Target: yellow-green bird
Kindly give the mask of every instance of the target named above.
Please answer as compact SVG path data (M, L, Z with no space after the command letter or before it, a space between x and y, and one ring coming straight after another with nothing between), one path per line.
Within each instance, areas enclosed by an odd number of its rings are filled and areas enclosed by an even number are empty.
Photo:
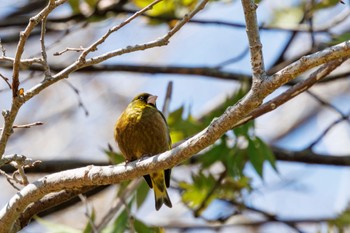
M166 151L171 148L171 140L169 135L169 131L167 123L162 113L157 109L156 104L157 96L146 93L143 93L136 96L123 112L116 123L114 134L120 150L127 162L133 161L142 157L158 154ZM170 184L170 176L171 170L169 169L164 171L162 170L144 176L150 188L154 188L155 202L155 206L156 210L159 210L163 204L171 208L172 204L169 197L166 189Z

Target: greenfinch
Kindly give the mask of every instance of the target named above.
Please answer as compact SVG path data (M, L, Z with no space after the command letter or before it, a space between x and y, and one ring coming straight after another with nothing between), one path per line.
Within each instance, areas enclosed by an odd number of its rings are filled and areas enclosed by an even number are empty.
M127 162L139 159L145 156L149 156L165 152L171 148L171 141L168 126L166 120L161 112L157 109L156 104L157 96L146 93L143 93L136 96L122 113L116 123L114 133L115 139L118 144L120 150ZM144 176L148 186L154 190L155 202L155 206L156 210L159 210L163 204L171 208L172 204L169 197L166 189L170 184L170 177L171 169L164 170L166 171L160 170Z

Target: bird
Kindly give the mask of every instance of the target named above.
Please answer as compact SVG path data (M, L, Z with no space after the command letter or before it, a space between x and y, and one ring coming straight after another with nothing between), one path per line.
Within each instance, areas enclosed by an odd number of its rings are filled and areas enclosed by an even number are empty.
M157 109L156 104L157 96L147 93L141 93L135 97L121 114L115 125L114 133L115 139L122 154L125 159L126 163L139 159L145 156L155 155L171 149L171 140L166 119L161 112ZM164 203L169 208L173 207L166 189L170 187L170 181L171 169L156 171L146 175L144 177L149 187L154 190L155 202L155 207L157 211L161 208Z

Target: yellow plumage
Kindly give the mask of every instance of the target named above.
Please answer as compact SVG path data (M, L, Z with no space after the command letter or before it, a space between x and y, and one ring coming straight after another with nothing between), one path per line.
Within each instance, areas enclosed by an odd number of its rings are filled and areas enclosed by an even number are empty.
M141 158L143 156L148 156L161 153L170 149L171 143L168 127L165 119L161 112L156 107L155 100L156 102L157 97L146 93L142 93L134 98L118 119L115 128L115 138L121 151L127 162ZM156 211L159 210L163 203L169 207L172 207L172 205L166 189L170 184L170 169L163 171L158 171L145 176L145 179L150 187L154 189Z

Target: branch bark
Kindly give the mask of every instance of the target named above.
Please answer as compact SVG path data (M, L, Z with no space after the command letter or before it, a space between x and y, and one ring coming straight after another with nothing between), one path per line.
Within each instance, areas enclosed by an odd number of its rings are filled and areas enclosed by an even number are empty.
M44 177L26 186L13 197L0 211L0 233L14 232L19 230L19 226L15 223L23 211L32 203L42 198L49 193L60 191L64 189L71 190L87 186L104 185L112 184L131 179L150 173L157 170L163 170L172 167L189 158L212 144L223 135L226 131L252 117L247 115L260 106L265 97L282 85L292 80L299 75L306 71L323 64L341 59L344 59L350 56L350 42L347 41L320 52L303 57L298 61L288 66L284 69L272 76L265 79L261 79L264 74L261 69L253 71L254 75L259 79L254 86L245 97L236 104L228 108L220 117L216 119L205 129L178 146L169 151L153 157L115 166L89 166L53 174ZM94 64L101 62L111 57L130 52L167 44L170 37L176 32L192 17L201 9L204 7L207 1L202 1L191 14L178 23L169 33L159 40L142 45L137 45L88 59L84 63L77 61L49 79L39 84L26 92L23 97L15 98L22 104L36 95L45 88L66 77L75 70ZM20 106L19 104L17 109L11 110L7 117L11 117L12 122L9 126L12 131L12 125ZM9 134L4 144L2 133L0 148L4 150Z
M82 68L100 63L110 58L124 54L166 45L168 44L171 37L177 32L192 18L200 11L204 8L208 1L209 0L203 0L187 15L181 20L167 33L159 39L140 45L130 46L106 53L99 56L92 57L88 59L84 59L86 55L93 51L99 43L98 42L107 38L111 33L107 33L93 44L94 46L87 48L82 52L83 56L55 75L49 78L44 79L43 81L27 91L22 95L17 95L18 91L16 89L16 95L14 95L12 106L10 111L3 112L4 118L5 120L3 129L0 138L0 160L4 153L8 141L12 133L12 127L19 110L24 103L32 98L48 87L61 80L68 77L73 72ZM14 73L19 71L19 67L21 56L17 54L14 62L14 66L18 67L18 68L14 68ZM33 18L37 25L42 18L42 17L41 12ZM17 52L22 55L25 41L19 44L21 45L17 51ZM17 75L13 80L14 86L18 89L19 82ZM26 34L30 33L33 28L32 21L28 25L29 30L25 30ZM63 0L55 2L55 7L65 2L67 0ZM48 8L52 11L50 3ZM28 38L29 35L23 38Z
M319 60L326 62L341 58L341 56L349 56L350 46L348 41L324 51L302 58L303 62L297 62L285 68L286 72L282 71L261 83L261 88L252 90L241 100L235 105L228 108L220 117L216 119L205 129L175 148L171 150L156 156L142 160L138 160L131 163L112 166L92 166L61 172L46 176L25 187L14 196L0 212L0 225L4 226L0 231L5 233L14 231L14 223L24 209L31 203L52 192L56 192L65 189L74 189L83 186L104 185L116 183L126 180L132 179L152 172L153 171L166 169L172 167L189 158L212 144L223 135L226 131L246 120L248 114L261 104L262 100L275 89L294 78L301 73L320 64ZM322 55L324 57L317 57Z
M253 87L262 81L266 78L266 74L264 66L264 60L262 50L262 45L260 39L259 31L256 13L257 5L253 0L242 0L242 4L244 12L246 25L246 32L247 32L250 51L253 82Z

